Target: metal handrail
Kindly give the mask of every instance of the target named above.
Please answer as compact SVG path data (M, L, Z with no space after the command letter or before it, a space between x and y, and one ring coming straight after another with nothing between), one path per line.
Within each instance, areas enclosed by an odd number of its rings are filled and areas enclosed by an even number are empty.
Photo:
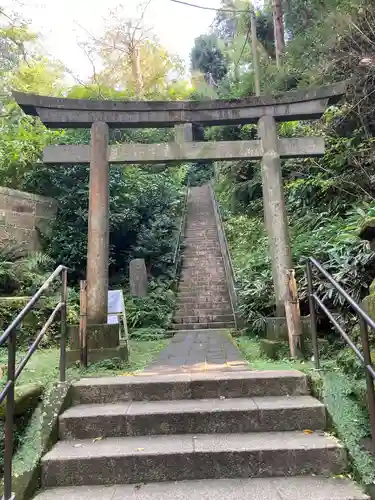
M59 379L61 383L66 381L66 354L67 310L67 267L60 265L49 277L29 301L0 337L0 347L7 342L8 348L7 382L0 393L0 405L6 397L5 420L4 443L4 491L3 500L15 499L12 495L12 467L13 445L13 432L15 401L15 384L29 360L37 349L39 344L46 332L60 312L61 331L60 346L60 360L59 365L60 375ZM53 281L61 275L61 295L60 300L47 320L18 367L16 367L16 355L17 329L23 320Z
M221 216L220 207L214 191L213 182L211 181L209 185L210 194L213 206L218 233L219 241L224 264L225 273L227 282L231 306L233 312L236 329L240 326L238 312L237 281L237 279L232 260L228 242L225 231L223 220Z
M223 221L220 210L220 208L216 195L215 191L213 188L212 183L210 183L210 189L213 201L216 207L216 211L219 219L219 222L222 228L222 232L226 251L227 256L229 264L234 285L237 283L237 278L232 259L227 238Z
M307 260L307 272L308 294L310 312L311 330L315 368L319 370L320 366L317 331L316 304L322 310L342 337L350 347L364 367L366 379L368 409L370 418L372 433L372 445L374 453L375 451L375 392L374 388L375 374L375 370L371 360L371 356L368 332L368 327L375 329L375 322L354 300L324 268L318 261L311 257ZM361 335L362 353L337 321L318 296L314 293L312 276L313 268L315 268L328 280L339 293L350 305L352 309L356 312L359 322Z
M188 183L185 195L183 207L182 216L179 229L178 236L175 249L172 264L173 262L174 268L174 274L177 275L177 269L178 265L181 246L181 244L184 232L186 222L187 206L188 199L190 188L189 184Z

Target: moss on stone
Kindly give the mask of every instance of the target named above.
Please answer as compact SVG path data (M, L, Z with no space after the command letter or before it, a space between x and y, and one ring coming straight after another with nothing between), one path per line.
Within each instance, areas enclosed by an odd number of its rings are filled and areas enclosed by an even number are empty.
M15 386L15 416L21 416L27 411L36 407L39 400L43 392L43 386L38 384L27 384L25 385ZM0 405L0 419L4 419L5 415L6 401L5 399Z
M351 379L343 373L333 372L321 372L323 373L312 372L310 376L314 393L326 406L333 427L339 438L347 449L350 460L350 464L356 480L365 485L370 494L375 482L375 462L374 458L363 446L363 441L367 439L370 435L370 424L367 410L357 401L353 397L353 384Z
M375 237L375 217L368 217L362 224L359 230L358 235L360 238L368 241L372 241Z

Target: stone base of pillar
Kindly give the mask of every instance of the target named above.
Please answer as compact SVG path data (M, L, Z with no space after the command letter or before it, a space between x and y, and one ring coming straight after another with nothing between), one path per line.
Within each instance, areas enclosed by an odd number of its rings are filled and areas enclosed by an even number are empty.
M286 317L269 317L265 319L265 328L266 338L260 340L260 350L263 355L271 359L276 360L285 357L289 357L289 341ZM304 339L304 353L306 357L310 358L312 354L312 346L310 326L310 316L301 317L302 328ZM324 339L318 339L319 349L322 354L328 347L328 341Z
M120 343L120 324L101 324L99 325L87 325L88 355L88 362L100 361L106 359L119 358L125 361L128 361L128 347ZM80 360L80 349L79 326L71 325L68 330L69 340L69 348L67 351L67 360L68 364L72 364Z
M124 361L128 361L128 350L127 346L119 346L115 348L89 349L88 354L88 363L119 358ZM80 350L67 350L67 366L71 366L76 364L80 359Z
M286 317L266 317L265 320L265 332L267 340L280 340L287 341L289 340L287 322ZM311 338L310 325L310 316L301 317L302 331L303 335L306 340Z

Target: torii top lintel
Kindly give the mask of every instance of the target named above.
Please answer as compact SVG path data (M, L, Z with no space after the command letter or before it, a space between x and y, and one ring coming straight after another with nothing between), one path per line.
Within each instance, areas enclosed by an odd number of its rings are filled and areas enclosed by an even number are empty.
M301 91L291 91L275 96L251 97L239 100L179 101L120 101L60 98L50 97L17 92L13 92L14 98L26 114L39 117L46 126L52 128L89 128L93 122L102 121L114 128L132 128L171 127L178 124L189 123L196 123L204 125L222 125L256 123L261 116L272 116L278 121L287 121L320 118L328 106L337 102L346 91L347 82L340 83Z

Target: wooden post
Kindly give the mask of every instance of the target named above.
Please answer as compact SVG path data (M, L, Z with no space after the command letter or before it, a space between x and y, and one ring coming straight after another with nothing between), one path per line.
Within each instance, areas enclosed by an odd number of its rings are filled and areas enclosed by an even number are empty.
M303 358L303 336L298 297L296 280L295 279L295 272L293 268L286 271L286 285L287 291L285 299L285 309L288 329L290 352L292 358Z
M80 349L80 363L82 368L87 368L88 362L88 352L87 329L87 282L83 280L80 283L80 322L79 327Z

